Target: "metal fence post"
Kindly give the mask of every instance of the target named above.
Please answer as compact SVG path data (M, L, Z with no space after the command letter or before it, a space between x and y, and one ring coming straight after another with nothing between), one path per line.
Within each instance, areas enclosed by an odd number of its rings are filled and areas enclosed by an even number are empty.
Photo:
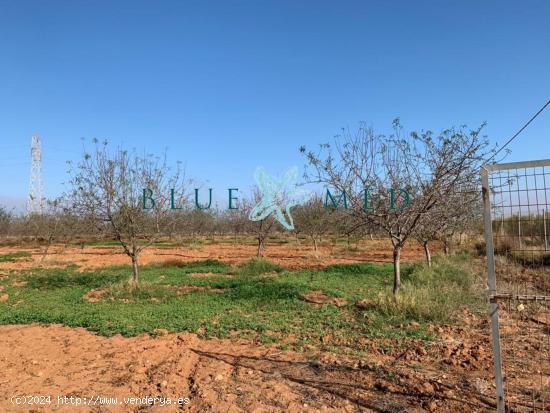
M549 250L548 249L547 233L546 218L546 212L544 209L542 210L543 218L544 233L545 251Z
M488 268L488 280L492 334L493 353L497 401L497 413L505 413L505 403L501 360L500 339L498 311L498 303L494 297L496 293L496 278L494 256L494 250L492 230L492 223L490 199L490 193L487 168L481 167L481 173L484 222L484 229L486 245L486 252Z

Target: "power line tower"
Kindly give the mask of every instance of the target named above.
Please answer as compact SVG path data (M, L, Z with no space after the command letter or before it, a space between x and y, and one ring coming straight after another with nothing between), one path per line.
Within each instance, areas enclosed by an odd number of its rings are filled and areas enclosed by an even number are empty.
M31 162L30 181L29 196L27 204L27 214L43 213L44 204L42 178L42 160L41 141L39 135L32 136L31 145Z

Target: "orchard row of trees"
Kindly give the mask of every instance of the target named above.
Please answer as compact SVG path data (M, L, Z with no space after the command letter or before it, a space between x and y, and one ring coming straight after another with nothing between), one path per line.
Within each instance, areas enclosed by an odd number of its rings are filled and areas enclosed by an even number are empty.
M283 234L288 237L308 242L313 252L318 253L320 245L323 241L339 239L349 245L363 239L377 239L387 236L378 227L362 225L340 206L336 209L326 206L326 200L319 194L305 204L293 208L294 230L288 231L282 228L272 216L257 222L249 220L249 213L258 198L240 199L238 210L214 209L201 210L192 207L170 212L171 216L167 222L159 225L162 231L158 233L150 228L155 228L158 222L150 221L135 232L136 249L152 243L149 234L155 234L155 239L176 242L183 239L190 240L199 240L203 238L226 237L238 243L245 237L254 239L256 244L256 256L262 257L270 236ZM0 237L18 242L25 241L34 242L41 245L45 256L53 243L70 244L82 244L89 241L118 239L113 227L106 223L100 224L91 217L77 215L71 208L61 207L59 199L56 203L48 202L48 207L44 213L27 216L16 215L0 207ZM432 227L430 232L418 232L416 238L425 248L427 263L431 263L430 243L435 240L445 245L457 235L473 229L474 221ZM133 228L120 228L122 240L122 231L132 231ZM151 218L144 214L144 222Z
M327 208L319 195L305 204L293 208L294 227L292 231L285 230L273 219L269 218L258 222L251 221L248 217L254 201L243 199L238 210L227 210L215 209L201 210L190 208L172 212L174 220L170 220L170 225L163 225L164 230L157 239L173 241L184 239L190 240L220 236L231 238L237 243L243 236L254 237L258 247L256 251L258 256L262 256L267 240L270 236L283 234L289 237L308 241L313 251L317 252L323 240L337 238L349 244L360 239L377 239L386 236L379 229L360 225L339 207L338 209ZM68 208L48 208L44 213L27 216L16 215L0 206L0 237L6 240L35 242L41 245L54 243L77 244L88 241L116 239L108 226L98 227L93 220L77 216ZM473 229L469 223L465 226L442 226L441 231L427 235L420 233L417 239L421 243L437 240L444 244L456 235Z
M478 169L491 153L487 141L480 133L482 128L471 131L462 128L445 130L436 135L429 131L404 135L399 122L395 120L393 135L379 135L363 125L355 132L345 130L330 144L321 144L316 152L300 147L306 162L304 182L326 187L338 195L337 201L345 200L345 206L328 207L324 192L315 196L306 203L293 208L294 228L293 235L309 238L315 251L323 236L387 236L392 243L394 267L394 295L399 294L401 252L406 243L415 239L423 245L428 263L431 264L430 242L439 239L445 242L456 233L464 232L480 218ZM131 260L134 283L139 281L139 254L147 247L164 238L203 235L253 235L257 242L257 255L262 256L268 237L274 232L283 230L271 214L258 221L249 221L248 214L262 196L257 188L248 199L239 199L239 209L229 210L186 208L174 210L174 198L181 205L189 205L196 185L187 178L180 164L170 167L165 156L140 155L120 148L111 150L106 143L94 140L93 150L84 152L82 159L70 168L67 192L57 200L48 202L48 208L43 214L16 218L4 210L0 210L0 234L40 238L47 246L56 241L67 242L74 239L109 238L117 240ZM155 195L155 203L145 209L143 203L143 188L151 189ZM398 201L406 193L409 197L406 208L393 208ZM388 188L401 188L407 191L388 192Z

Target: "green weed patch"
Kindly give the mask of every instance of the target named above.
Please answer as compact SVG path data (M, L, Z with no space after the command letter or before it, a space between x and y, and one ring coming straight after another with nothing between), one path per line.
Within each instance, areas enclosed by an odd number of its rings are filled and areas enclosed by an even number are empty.
M177 261L141 266L139 285L130 284L131 270L128 266L111 267L82 272L73 267L58 269L35 269L10 273L2 282L9 299L0 303L0 324L33 323L61 323L71 326L81 326L107 336L119 333L126 336L148 333L153 334L158 329L196 332L207 337L243 336L255 338L262 342L277 342L283 347L311 345L330 350L345 349L356 352L360 350L365 338L406 336L430 339L431 335L427 332L428 323L448 322L462 305L476 306L480 297L475 278L466 268L464 260L458 258L451 261L436 259L432 270L420 265L407 265L404 269L402 295L397 302L391 298L392 266L388 264L363 264L335 265L320 269L288 271L266 260L252 260L234 267L212 260L185 263ZM309 291L321 291L329 297L337 297L344 305L310 303L301 298ZM367 305L355 305L359 300ZM412 323L415 327L401 328ZM201 278L200 273L209 274Z

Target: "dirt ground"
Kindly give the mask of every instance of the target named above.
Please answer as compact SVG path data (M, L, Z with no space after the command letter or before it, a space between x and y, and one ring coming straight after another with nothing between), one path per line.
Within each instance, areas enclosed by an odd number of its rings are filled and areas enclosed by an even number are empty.
M355 358L334 353L320 353L314 349L305 352L281 351L276 346L241 340L203 340L192 334L182 333L153 337L146 335L132 338L102 337L81 328L70 328L59 325L20 325L0 326L0 412L244 412L493 412L492 363L487 323L464 310L462 327L433 327L438 339L427 344L412 338L398 343L390 339L364 340L366 356ZM356 251L332 250L324 246L317 257L308 245L272 245L266 252L269 259L288 268L316 267L339 262L391 260L386 243L374 241ZM28 268L39 265L54 266L74 262L84 268L127 263L127 258L114 247L71 247L55 246L44 261L40 249L27 249L34 255L9 263L0 263L0 269ZM199 248L153 248L143 254L142 263L174 259L190 261L211 258L234 264L249 259L254 253L254 246L206 245ZM421 250L414 245L404 253L406 260L420 257ZM154 405L151 400L124 400L131 397L157 397ZM25 248L2 247L0 253L19 251ZM31 399L27 396L51 396L51 399ZM43 404L17 405L26 400ZM161 406L168 399L174 404Z
M193 334L171 334L161 337L142 336L131 338L117 336L110 338L101 337L81 328L70 328L59 325L14 325L0 327L0 411L7 412L302 412L489 412L491 404L490 360L487 340L484 336L449 327L441 328L441 338L426 349L422 343L411 340L406 349L385 354L373 349L365 359L355 360L328 353L321 354L280 351L273 347L240 340L201 340ZM182 405L151 406L125 403L124 398L147 396L175 400L182 399ZM28 396L52 395L51 401L42 400L43 405L14 405L10 400L12 396ZM84 404L79 406L61 403L57 398L72 397Z
M392 262L392 252L389 240L366 241L357 247L353 243L349 248L345 245L334 246L330 245L321 245L316 253L308 242L278 244L274 243L268 244L264 254L267 259L288 269L309 268L316 268L339 263L362 262ZM32 257L17 259L15 268L20 269L41 266L63 266L69 264L76 264L83 269L91 269L111 265L130 265L129 257L124 254L122 248L110 246L75 246L53 245L48 251L47 256L43 254L44 248L15 246L5 247L0 246L0 255L20 251L27 251L32 253ZM230 264L237 264L255 257L256 249L255 245L248 245L228 243L217 243L190 247L150 247L144 250L140 256L140 264L165 261L177 259L186 262L209 259L215 259ZM402 259L407 262L423 256L423 250L418 243L411 242L402 252ZM14 268L14 262L0 262L0 270Z

